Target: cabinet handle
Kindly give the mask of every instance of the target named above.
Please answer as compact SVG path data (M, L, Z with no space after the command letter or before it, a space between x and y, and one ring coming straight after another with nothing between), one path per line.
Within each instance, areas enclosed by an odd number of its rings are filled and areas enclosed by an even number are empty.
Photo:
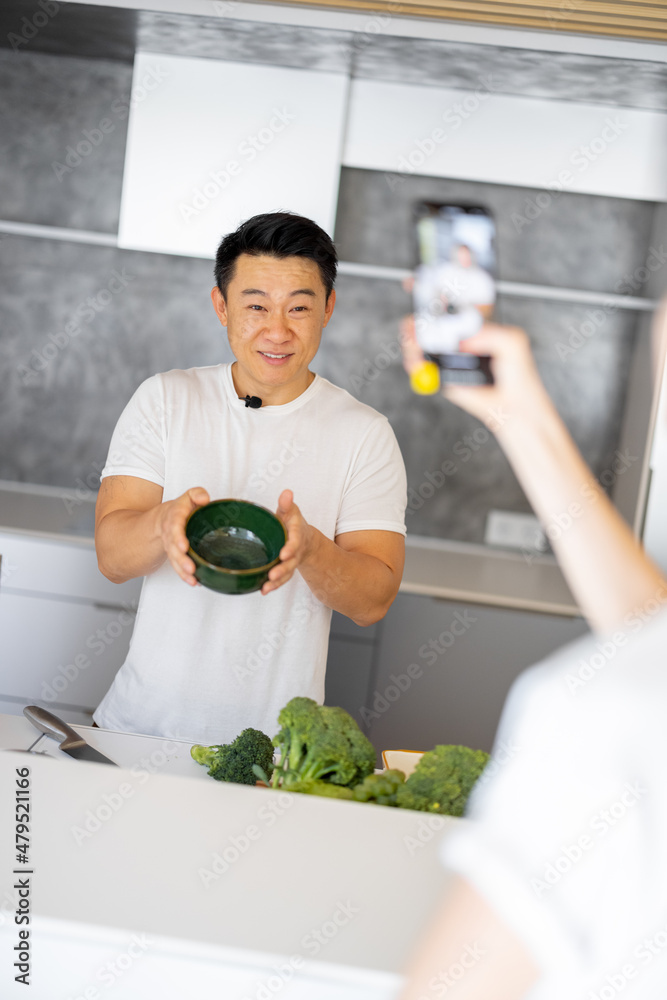
M92 606L98 610L107 611L123 611L136 617L136 609L129 608L125 606L105 603L103 602L93 601Z

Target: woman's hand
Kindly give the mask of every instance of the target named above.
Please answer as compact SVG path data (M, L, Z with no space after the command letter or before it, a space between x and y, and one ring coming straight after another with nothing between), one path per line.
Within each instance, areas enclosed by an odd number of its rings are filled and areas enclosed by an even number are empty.
M424 353L417 340L416 335L415 319L414 315L409 315L402 318L400 325L400 340L403 366L408 375L411 375L423 365L425 360Z
M442 392L447 399L474 415L495 433L510 419L517 416L529 419L543 408L552 409L552 404L541 381L534 362L526 333L521 328L486 322L478 333L461 342L460 350L471 354L491 356L491 369L496 384L485 386L468 386L449 384L443 386Z

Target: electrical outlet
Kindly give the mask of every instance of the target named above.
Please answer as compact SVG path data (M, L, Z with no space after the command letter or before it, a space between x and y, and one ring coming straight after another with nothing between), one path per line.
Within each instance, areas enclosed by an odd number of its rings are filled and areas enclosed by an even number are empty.
M507 511L491 510L487 517L484 540L485 544L521 550L529 550L540 553L547 551L547 540L539 520L533 515Z

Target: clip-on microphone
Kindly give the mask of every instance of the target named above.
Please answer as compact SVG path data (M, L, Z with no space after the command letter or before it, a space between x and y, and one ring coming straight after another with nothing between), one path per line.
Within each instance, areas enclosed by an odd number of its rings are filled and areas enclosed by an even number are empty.
M245 407L256 408L260 408L262 405L262 400L260 397L247 395L244 397L245 403Z

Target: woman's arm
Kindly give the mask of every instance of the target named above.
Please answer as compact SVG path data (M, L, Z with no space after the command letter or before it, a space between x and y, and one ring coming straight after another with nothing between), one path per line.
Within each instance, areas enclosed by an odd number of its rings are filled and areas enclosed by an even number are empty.
M410 966L407 985L399 1000L422 1000L445 996L454 1000L520 1000L538 977L539 971L523 945L469 883L457 876L451 888L419 947Z

